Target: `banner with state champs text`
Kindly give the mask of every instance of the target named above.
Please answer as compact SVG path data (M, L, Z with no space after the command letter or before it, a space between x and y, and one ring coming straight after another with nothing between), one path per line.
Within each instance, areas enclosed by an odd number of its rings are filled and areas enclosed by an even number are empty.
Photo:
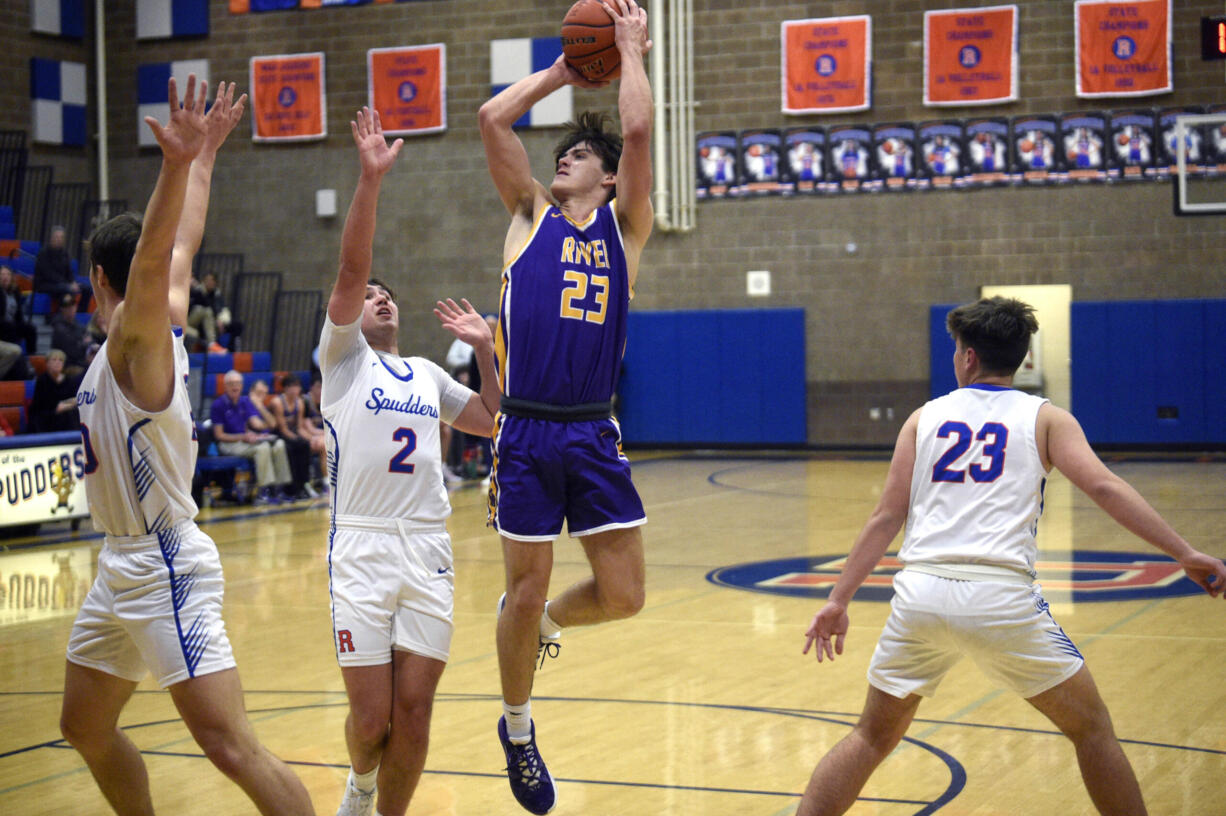
M378 112L384 132L390 136L427 134L446 130L446 58L445 43L427 45L371 49L367 51L369 105Z
M867 110L871 107L871 17L867 15L783 21L781 30L782 74L782 111L788 114L837 113Z
M325 83L324 78L325 60L323 52L253 57L250 62L250 87L253 141L264 142L318 140L327 137Z
M1017 101L1018 94L1018 6L1010 5L979 8L924 12L925 46L924 105L931 106L983 105Z
M1173 92L1171 25L1172 21L1172 0L1139 0L1135 2L1103 2L1099 0L1078 0L1075 5L1076 61L1076 95L1083 98L1141 96Z

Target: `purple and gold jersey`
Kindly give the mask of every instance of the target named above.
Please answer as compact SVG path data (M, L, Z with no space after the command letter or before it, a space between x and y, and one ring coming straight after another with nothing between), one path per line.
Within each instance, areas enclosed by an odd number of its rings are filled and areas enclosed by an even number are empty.
M498 332L495 339L498 376L503 396L562 406L611 401L617 383L625 345L628 304L631 295L625 254L614 202L597 208L583 224L573 222L558 208L550 205L540 214L525 245L503 269Z

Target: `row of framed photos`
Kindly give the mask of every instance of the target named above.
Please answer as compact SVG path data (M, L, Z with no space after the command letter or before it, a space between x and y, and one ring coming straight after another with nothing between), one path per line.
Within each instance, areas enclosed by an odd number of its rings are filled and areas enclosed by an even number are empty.
M1226 112L1226 103L1204 107L1197 106L931 121L920 123L897 123L705 132L697 135L697 197L702 198L791 194L820 194L1124 181L1161 180L1176 174L1175 119L1180 115ZM1194 176L1226 175L1226 124L1189 126L1186 132L1186 170Z

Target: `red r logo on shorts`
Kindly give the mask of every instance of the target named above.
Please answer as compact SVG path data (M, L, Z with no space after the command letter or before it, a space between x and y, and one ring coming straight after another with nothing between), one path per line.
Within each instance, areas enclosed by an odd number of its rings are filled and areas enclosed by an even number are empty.
M337 630L338 653L351 652L355 652L355 648L352 642L352 635L350 630Z

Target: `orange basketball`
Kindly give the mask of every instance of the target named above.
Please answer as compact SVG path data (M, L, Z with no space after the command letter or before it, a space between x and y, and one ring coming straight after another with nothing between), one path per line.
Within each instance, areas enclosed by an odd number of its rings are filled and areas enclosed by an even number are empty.
M600 0L579 0L570 9L564 17L561 30L562 47L568 63L589 80L602 81L616 78L620 71L620 54L616 46L614 22Z
M1127 146L1131 140L1130 135L1126 132L1121 132L1118 137L1119 144L1122 146Z
M1019 149L1023 152L1030 152L1035 148L1034 142L1028 139L1024 139L1018 145Z

